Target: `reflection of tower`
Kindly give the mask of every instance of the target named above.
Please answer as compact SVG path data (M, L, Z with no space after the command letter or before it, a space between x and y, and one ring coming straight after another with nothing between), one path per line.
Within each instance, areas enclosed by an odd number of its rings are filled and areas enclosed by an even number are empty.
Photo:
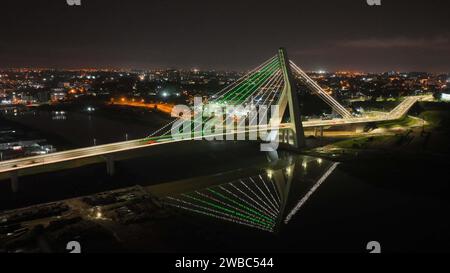
M327 168L322 168L322 160L318 158L290 156L280 159L275 151L267 155L272 167L261 173L248 177L241 178L234 181L167 197L163 200L165 204L192 213L206 216L270 232L279 232L283 223L287 223L312 194L333 171L337 163L332 164ZM324 169L324 173L312 188L306 187L305 190L309 190L306 195L302 193L294 195L292 189L297 188L302 181L295 174L304 175L308 166ZM300 202L294 206L294 202L300 197ZM309 184L300 184L305 187Z
M291 187L291 185L295 171L296 164L291 162L286 168L273 171L272 178L273 182L277 189L279 193L281 201L280 211L279 216L277 220L277 229L281 228L281 222L282 222L288 200L289 194Z

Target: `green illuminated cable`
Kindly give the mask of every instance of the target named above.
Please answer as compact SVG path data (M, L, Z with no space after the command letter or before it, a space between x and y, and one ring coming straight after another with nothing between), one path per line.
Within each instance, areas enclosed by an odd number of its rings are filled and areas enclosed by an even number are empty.
M264 226L258 225L250 222L246 220L239 219L237 220L233 218L226 218L231 216L221 212L215 211L212 213L207 211L201 211L197 209L189 208L184 206L168 203L168 205L178 208L179 208L196 213L204 215L226 221L239 224L266 231L271 232L273 232L273 226L272 228L268 228ZM226 215L228 217L220 216L220 215ZM219 215L213 214L218 213Z
M272 222L273 224L273 221L269 221L261 217L248 212L247 211L228 203L223 201L223 200L218 199L214 196L212 196L198 192L195 192L201 196L211 200L221 205L223 205L235 210L240 213L244 213L244 214L262 221L267 222Z
M192 196L188 194L182 194L182 195L202 203L213 207L226 212L239 218L248 220L255 223L268 227L270 227L272 226L267 223L254 218L240 213L230 209L228 209L224 207L208 201L202 200L198 198Z
M268 64L262 69L260 71L256 72L247 80L238 86L232 89L226 96L220 100L223 101L230 99L230 97L233 102L237 96L240 102L242 101L242 97L252 92L261 86L261 84L265 82L273 73L276 66L278 62L278 58L276 58ZM164 136L150 137L143 139L145 141L164 141L168 136L162 135ZM187 134L180 134L180 136L187 136L190 134L186 133ZM242 91L246 92L243 94L238 94ZM253 86L250 82L254 82Z
M228 100L232 95L234 95L233 99L239 91L241 91L242 88L248 88L249 84L248 82L250 82L258 78L274 65L279 60L275 59L267 65L259 71L258 71L254 73L245 81L231 90L227 95L223 97L220 101L221 102Z
M255 77L257 77L256 82L254 85L248 83L244 83L236 90L227 95L228 99L232 94L235 94L231 99L233 102L237 96L239 102L246 99L246 97L242 98L242 97L248 95L246 94L252 93L260 87L278 68L279 63L277 58L270 63L259 72L255 73L248 81L253 81ZM148 141L152 140L157 141L165 138L168 136L159 136L157 137L153 137L145 138L144 141ZM245 86L245 89L241 91L248 91L243 94L237 94L238 91ZM184 134L180 134L180 136L189 136L189 132ZM195 128L191 130L191 137L195 130Z
M252 74L244 81L237 86L235 87L226 94L220 101L224 101L228 99L229 97L237 92L242 88L246 86L246 84L249 80L253 80L256 77L269 66L277 59L274 59L274 60L258 71L257 71Z
M246 95L250 92L256 90L267 78L267 76L274 72L278 67L278 62L279 61L275 60L274 61L259 72L256 79L253 78L249 80L245 83L244 84L246 88L241 91L246 92L242 94L241 92L235 92L233 93L234 95L230 100L234 102L237 97L240 98L244 95Z
M178 199L173 197L167 197L168 200L174 201L177 203L181 203L182 205L169 202L167 204L185 209L190 211L194 210L198 213L204 214L210 216L221 219L231 221L236 223L263 229L271 230L274 227L268 228L265 226L258 224L248 220L237 217L221 211L217 210L216 209L198 205L187 201Z
M258 82L257 85L254 86L254 88L248 91L237 98L237 101L240 102L244 100L251 94L263 85L266 80L271 77L274 73L274 72L278 70L278 64L270 70L268 73L263 76L263 79Z
M227 197L222 194L215 191L211 189L208 189L210 192L227 200L252 213L257 215L259 215L254 217L258 217L258 216L265 219L270 222L274 222L274 220L273 219L266 216L253 209L246 206L232 199Z

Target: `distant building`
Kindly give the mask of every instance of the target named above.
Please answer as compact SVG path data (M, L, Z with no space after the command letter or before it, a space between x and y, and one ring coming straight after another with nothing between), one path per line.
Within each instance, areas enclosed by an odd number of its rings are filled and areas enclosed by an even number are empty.
M32 103L36 102L36 97L29 93L24 93L23 95L22 93L21 99L23 103L29 102Z
M440 99L443 101L449 101L450 103L450 93L442 93Z
M71 87L71 83L67 82L59 82L58 85L59 88L69 88Z
M66 99L67 95L67 91L65 89L61 88L53 88L50 95L51 101L55 102L60 101Z

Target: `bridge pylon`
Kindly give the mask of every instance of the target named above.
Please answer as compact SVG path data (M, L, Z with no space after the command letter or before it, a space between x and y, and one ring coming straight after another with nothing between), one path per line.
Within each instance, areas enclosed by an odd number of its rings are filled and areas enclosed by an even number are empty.
M278 57L283 75L284 81L284 86L279 99L278 103L280 112L279 114L280 122L286 112L287 107L289 110L290 123L292 124L293 139L293 143L288 143L290 142L284 143L281 139L281 144L289 144L289 146L295 149L303 149L306 145L304 132L301 117L299 101L298 97L297 86L294 82L289 59L285 48L279 48L278 53Z

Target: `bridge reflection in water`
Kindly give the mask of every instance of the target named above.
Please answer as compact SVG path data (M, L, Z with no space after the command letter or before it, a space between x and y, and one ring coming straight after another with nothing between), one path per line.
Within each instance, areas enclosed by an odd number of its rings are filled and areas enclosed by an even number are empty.
M307 156L301 156L285 153L280 156L276 151L266 154L269 161L268 167L253 175L243 177L224 183L217 183L211 186L180 193L172 194L162 199L164 204L184 214L202 216L220 221L225 221L269 232L277 232L294 217L313 194L326 180L334 171L339 163Z

